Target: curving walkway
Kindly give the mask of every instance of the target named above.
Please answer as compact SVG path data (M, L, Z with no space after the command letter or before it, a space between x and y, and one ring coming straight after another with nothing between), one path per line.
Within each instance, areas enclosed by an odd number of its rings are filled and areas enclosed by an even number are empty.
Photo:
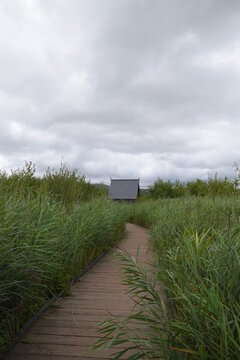
M114 258L117 248L114 248L85 274L72 288L72 295L64 298L59 301L59 306L49 309L35 324L28 332L24 338L16 346L10 355L8 355L7 360L43 360L110 359L112 354L116 351L117 348L105 350L89 351L89 347L95 342L100 335L96 333L95 325L107 318L110 314L119 317L129 314L134 304L130 296L126 294L127 288L121 284L120 265L119 261ZM151 257L147 250L148 234L144 228L131 224L127 224L127 237L118 243L118 247L123 248L135 256L139 245L139 262L150 263ZM119 345L120 348L124 348L124 345Z

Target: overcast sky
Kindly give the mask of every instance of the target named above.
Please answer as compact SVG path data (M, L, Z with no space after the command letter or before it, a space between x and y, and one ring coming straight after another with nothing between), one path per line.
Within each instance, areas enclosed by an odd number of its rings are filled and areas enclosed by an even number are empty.
M40 172L49 166L58 168L62 157L69 166L78 168L80 172L93 181L103 180L107 182L110 176L119 178L140 177L143 185L151 184L157 177L186 180L198 177L204 179L208 177L209 172L231 177L235 175L233 162L240 163L240 0L25 0L0 0L0 169L23 167L25 160L34 162Z

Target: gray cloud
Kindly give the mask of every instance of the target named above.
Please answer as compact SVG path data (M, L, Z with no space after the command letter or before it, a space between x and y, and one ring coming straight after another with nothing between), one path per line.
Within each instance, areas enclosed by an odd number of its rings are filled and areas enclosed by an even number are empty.
M70 166L76 167L88 178L107 181L111 177L141 177L143 184L152 183L156 177L188 179L199 177L206 179L209 173L217 172L222 176L234 176L233 162L240 160L238 141L240 133L239 111L240 95L240 3L236 0L204 0L198 3L185 0L124 0L114 1L110 0L34 1L2 0L0 6L0 168L21 167L26 159L35 162L40 172L48 166L58 167L62 155Z

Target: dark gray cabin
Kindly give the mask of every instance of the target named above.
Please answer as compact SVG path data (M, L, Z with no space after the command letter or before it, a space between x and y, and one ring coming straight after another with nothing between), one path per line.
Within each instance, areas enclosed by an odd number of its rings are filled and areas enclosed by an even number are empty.
M139 179L111 179L111 182L109 190L109 198L117 201L121 201L123 200L131 202L135 200L136 200L139 195Z

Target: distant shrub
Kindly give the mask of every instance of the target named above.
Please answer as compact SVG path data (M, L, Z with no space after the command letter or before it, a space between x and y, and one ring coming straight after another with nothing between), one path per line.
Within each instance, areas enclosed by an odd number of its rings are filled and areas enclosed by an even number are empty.
M149 188L149 193L151 198L155 199L172 198L182 197L182 196L186 195L186 189L183 183L182 183L178 180L177 179L174 183L169 180L167 181L161 180L163 179L158 178L157 181L155 181L154 185Z
M207 182L205 182L199 179L195 180L197 181L188 182L186 186L187 190L188 193L192 196L204 196L208 194L208 186Z
M174 198L181 197L185 196L187 193L185 185L178 180L177 179L173 185L174 193Z
M209 177L208 182L208 188L209 194L213 196L228 195L233 195L237 193L237 190L236 181L232 181L225 177L223 180L218 178L216 173L216 175L213 177Z
M154 185L149 188L149 192L152 198L156 199L161 198L173 198L174 196L174 189L173 185L170 180L166 181L165 181L161 179L159 177L157 181L155 181Z

